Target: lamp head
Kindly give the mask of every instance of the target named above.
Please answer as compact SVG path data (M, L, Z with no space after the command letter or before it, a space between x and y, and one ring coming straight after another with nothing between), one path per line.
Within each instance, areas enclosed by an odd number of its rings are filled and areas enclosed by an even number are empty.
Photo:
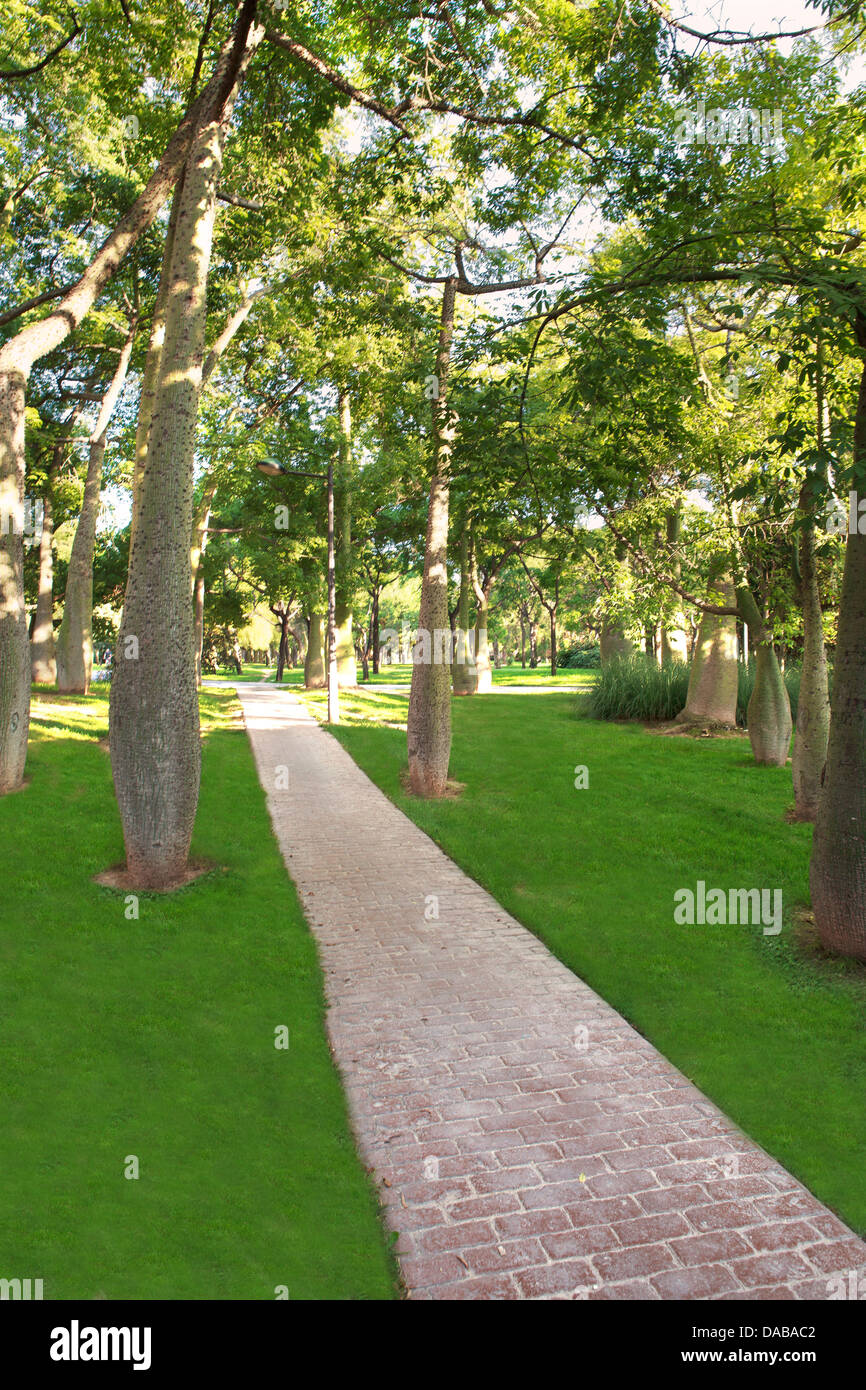
M288 471L284 466L272 458L266 457L256 462L256 466L259 471L265 475L271 477L278 477L284 474Z

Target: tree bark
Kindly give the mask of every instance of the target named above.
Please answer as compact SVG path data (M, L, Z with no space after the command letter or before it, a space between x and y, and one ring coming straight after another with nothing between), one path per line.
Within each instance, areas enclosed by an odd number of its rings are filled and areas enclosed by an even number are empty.
M866 534L848 532L835 658L830 730L824 786L816 815L810 876L813 909L820 938L826 949L866 961ZM866 496L866 365L860 383L854 434L855 471L852 485ZM861 314L856 324L860 346L866 348L866 322Z
M676 718L683 723L716 724L732 728L736 727L738 688L738 667L736 651L736 618L703 612L692 658L686 705ZM711 569L710 580L721 592L722 598L719 606L734 607L736 598L732 581L723 572L724 562L719 562Z
M444 283L436 371L438 390L431 403L434 447L433 475L431 482L419 618L420 632L429 634L429 661L414 661L408 713L407 740L410 787L417 796L440 797L446 792L451 743L450 680L449 663L433 660L436 635L449 631L447 591L447 550L451 454L457 424L448 408L447 389L455 315L456 279L451 277Z
M631 656L634 651L634 645L626 636L621 623L604 620L602 626L600 640L600 665L605 666L614 659Z
M36 683L53 685L56 681L57 670L53 621L54 600L53 587L53 505L51 493L51 479L43 501L44 512L40 542L39 574L37 599L31 643L31 680ZM61 456L63 446L59 445Z
M223 48L210 82L186 113L142 193L112 231L85 272L44 318L29 324L0 348L0 516L19 513L24 498L25 456L24 428L27 380L35 362L57 348L82 321L136 240L153 222L187 160L196 132L224 108L248 50L256 0L244 0L232 37ZM23 589L23 551L21 535L0 534L0 794L22 786L29 726L30 657Z
M326 679L323 626L323 617L319 614L314 613L310 616L308 643L304 666L304 679L305 687L309 689L319 689L325 687Z
M357 670L354 646L353 631L352 552L352 473L351 450L352 428L350 397L347 392L341 390L339 398L340 434L339 461L335 501L337 514L336 556L335 577L336 586L335 617L338 683L341 688L357 686Z
M216 201L226 130L233 102L234 82L225 102L195 138L184 174L173 244L165 329L145 467L141 480L138 524L132 543L123 618L118 643L110 701L110 744L114 780L124 833L129 879L141 888L166 888L184 880L197 805L200 774L199 720L190 567L190 541L192 532L194 446L205 337L206 295ZM249 37L236 74L239 81L262 30Z
M810 501L803 488L800 501L804 524L800 534L799 551L800 584L804 631L801 676L792 764L796 819L806 821L814 821L821 793L821 781L827 758L830 723L830 708L826 654L823 629L823 618L815 555L815 530L809 511Z
M762 765L785 766L790 750L792 727L790 701L773 642L751 590L744 585L737 588L737 601L743 620L747 621L755 636L755 683L747 710L747 724L750 741L756 762Z
M69 562L63 613L57 641L57 686L61 692L87 694L90 688L93 662L92 637L93 562L102 475L108 424L124 386L133 346L135 327L132 323L111 382L102 402L97 422L89 440L89 457L82 504Z
M371 621L370 625L372 649L371 656L373 674L379 674L380 650L379 589L377 584L373 592L372 599Z

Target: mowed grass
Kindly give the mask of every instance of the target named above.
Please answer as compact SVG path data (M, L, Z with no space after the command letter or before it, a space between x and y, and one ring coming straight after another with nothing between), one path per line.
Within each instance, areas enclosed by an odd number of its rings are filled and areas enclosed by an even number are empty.
M501 686L557 687L564 689L587 690L597 678L599 672L591 670L562 669L553 677L547 662L534 669L514 664L494 669L493 675L494 685ZM405 685L408 691L411 681L412 665L404 663L381 665L379 673L370 675L369 683L361 681L361 666L358 662L359 688L381 685ZM245 664L240 677L234 668L222 668L215 673L205 673L205 684L213 678L235 682L275 681L275 666L269 668L262 664ZM295 687L303 687L303 667L285 668L283 683Z
M107 735L107 691L85 699L40 692L35 701L28 788L0 801L4 869L0 1051L4 1119L0 1132L0 1277L43 1278L46 1299L274 1299L279 1285L294 1299L385 1299L396 1295L395 1270L374 1193L353 1146L344 1097L326 1042L321 974L315 948L279 854L233 694L225 691L204 695L203 780L193 854L216 861L220 868L174 895L140 895L137 921L124 894L96 886L91 876L123 859L122 841L107 752L97 741ZM275 1029L289 1028L289 1050L277 1050ZM139 1179L124 1177L131 1155L139 1160Z
M460 865L645 1035L743 1128L861 1233L866 1229L866 974L860 965L829 960L802 938L801 912L808 907L808 865L812 828L784 821L792 796L790 771L756 767L746 737L715 740L660 736L635 725L603 723L576 717L573 694L501 694L453 701L452 777L465 786L459 798L427 803L406 795L399 776L405 765L406 698L381 694L344 695L337 736L367 774ZM710 887L783 889L784 925L780 936L764 937L761 926L680 926L673 919L675 891L702 879ZM589 788L575 789L575 766L588 767Z

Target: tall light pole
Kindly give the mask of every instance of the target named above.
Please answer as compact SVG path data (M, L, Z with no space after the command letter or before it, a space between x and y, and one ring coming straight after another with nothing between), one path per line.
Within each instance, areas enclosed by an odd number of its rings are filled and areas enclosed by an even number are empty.
M265 458L256 462L257 469L265 475L273 478L299 476L325 480L327 484L327 502L328 514L327 531L328 553L328 609L327 620L328 664L327 684L328 694L328 724L339 724L339 707L335 612L336 593L335 572L334 495L333 461L329 461L327 474L291 469L271 458Z

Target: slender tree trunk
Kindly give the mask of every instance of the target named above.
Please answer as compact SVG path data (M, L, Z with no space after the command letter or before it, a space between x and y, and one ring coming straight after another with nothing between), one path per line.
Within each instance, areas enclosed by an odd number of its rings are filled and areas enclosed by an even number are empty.
M455 311L456 281L452 276L444 284L436 372L439 390L431 403L435 457L430 492L419 620L419 628L428 634L430 660L413 663L408 717L407 738L410 786L417 796L440 797L446 792L451 743L450 674L448 662L434 661L436 636L449 630L447 591L447 558L450 468L456 422L448 408L447 389Z
M123 826L130 880L142 888L166 888L184 880L196 812L200 777L199 719L190 566L190 540L192 532L194 447L205 334L207 280L225 132L232 105L231 97L195 139L185 171L174 237L164 336L145 467L141 481L138 522L132 543L124 610L111 689L110 745L115 786ZM249 42L237 77L242 73L254 45Z
M326 680L323 623L323 617L319 614L313 613L310 618L308 643L304 671L305 687L309 689L319 689L325 686Z
M800 583L804 630L802 667L792 765L795 800L795 815L798 820L810 821L815 819L821 792L821 781L827 757L830 722L828 675L823 628L823 618L815 557L815 531L809 512L810 500L804 487L800 500L804 523L799 542Z
M54 601L53 586L53 505L51 493L51 479L43 503L44 509L40 548L38 591L31 645L31 678L33 682L51 685L55 684L57 674L53 620Z
M492 579L482 585L479 580L473 554L470 572L476 600L475 645L475 663L477 679L476 693L489 693L493 687L488 630L489 601Z
M373 592L371 617L372 665L373 674L379 674L380 652L379 588L376 587Z
M538 665L537 642L537 629L535 621L531 616L528 621L529 638L530 658L529 665L531 669L536 669Z
M525 670L526 664L526 630L522 615L519 620L520 626L520 655L521 665Z
M280 625L280 637L277 662L276 683L282 683L288 656L288 611L273 610L278 618Z
M762 765L785 766L789 754L792 729L790 701L773 642L753 595L745 585L737 588L737 599L741 614L754 632L756 657L754 686L747 710L748 733L756 762Z
M23 579L23 511L25 491L25 461L24 432L26 375L22 372L8 371L0 375L0 794L15 790L23 784L30 714L31 658Z
M669 627L663 622L661 626L660 662L662 666L671 661L687 662L689 658L689 638L686 629L684 614L678 610L675 623ZM666 519L666 532L668 545L673 548L679 544L681 534L682 512L682 502L680 501L669 512ZM678 579L681 573L681 563L678 555L674 552L670 561L671 574Z
M732 728L736 726L738 690L738 666L736 652L736 617L704 613L701 618L692 658L686 705L676 718L683 723L715 724ZM735 607L736 597L732 581L723 573L724 561L719 561L711 568L710 582L721 593L721 607Z
M68 570L63 613L57 641L57 683L59 691L87 694L90 688L93 661L92 638L93 563L101 484L108 425L125 382L133 346L136 324L132 323L111 382L102 403L97 421L89 442L89 458L81 511L75 532Z
M469 612L471 579L470 570L470 547L468 526L464 525L461 530L460 541L460 589L454 629L455 642L452 672L453 693L456 697L475 694L478 686L477 671L473 643L470 639Z
M845 562L835 656L830 731L824 786L816 815L810 876L813 909L820 938L827 949L866 961L866 535L852 530L847 536ZM854 435L854 475L852 486L866 496L866 365L860 383ZM866 349L866 320L858 314L857 331L859 345Z
M556 620L557 606L548 607L550 632L550 656L551 674L554 678L557 673L557 624Z
M350 398L346 390L339 393L340 441L335 493L336 523L336 588L335 617L338 683L340 687L354 687L357 683L357 673L353 635L352 548L352 461L351 457L352 427Z

